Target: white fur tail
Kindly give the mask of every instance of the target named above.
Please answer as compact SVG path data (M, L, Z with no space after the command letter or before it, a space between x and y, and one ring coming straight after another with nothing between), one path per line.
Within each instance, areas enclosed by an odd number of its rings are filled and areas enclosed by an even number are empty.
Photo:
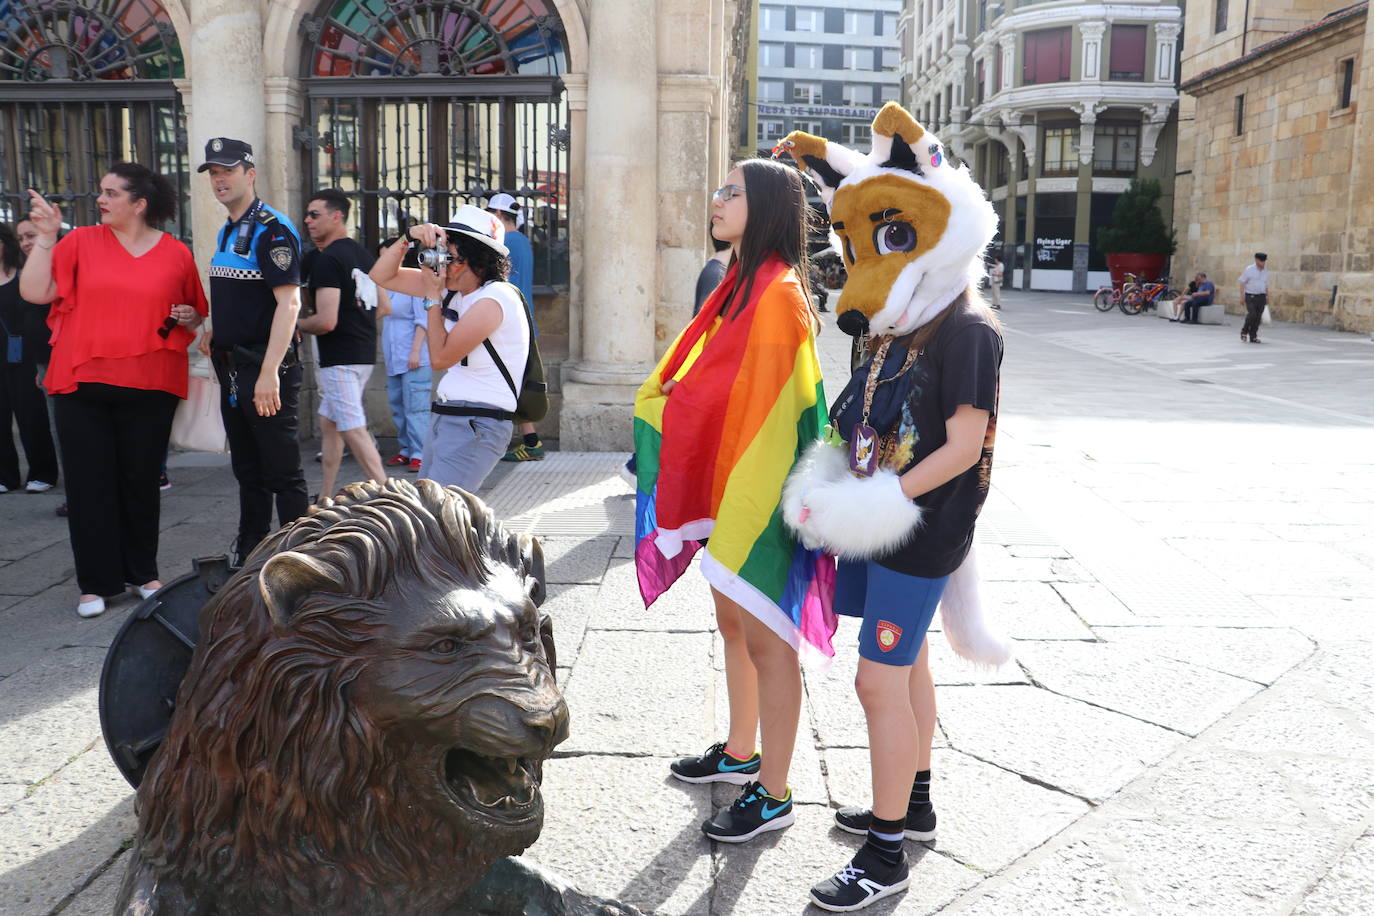
M1009 638L989 626L982 608L980 581L976 563L975 548L971 547L963 563L950 575L939 606L943 631L948 642L958 655L978 665L989 667L996 667L1008 663L1014 655Z

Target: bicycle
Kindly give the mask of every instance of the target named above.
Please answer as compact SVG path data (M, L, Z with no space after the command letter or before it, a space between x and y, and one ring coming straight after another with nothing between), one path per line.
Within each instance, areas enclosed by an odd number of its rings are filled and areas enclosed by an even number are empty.
M1109 312L1114 308L1119 307L1128 314L1134 314L1134 312L1127 312L1124 303L1125 299L1130 293L1138 288L1137 278L1135 274L1127 273L1122 286L1105 285L1099 288L1094 295L1093 303L1096 309L1101 312Z
M1158 304L1163 298L1171 301L1180 294L1170 286L1169 277L1162 280L1142 284L1136 284L1131 290L1124 292L1119 305L1122 312L1129 315L1139 314L1148 309L1157 309Z

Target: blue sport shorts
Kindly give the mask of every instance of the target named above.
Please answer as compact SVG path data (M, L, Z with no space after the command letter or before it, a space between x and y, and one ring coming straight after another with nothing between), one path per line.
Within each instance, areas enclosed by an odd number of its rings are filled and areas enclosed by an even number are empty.
M862 616L859 651L861 657L881 664L904 666L913 664L920 650L949 576L932 579L907 575L888 569L873 561L842 561L838 562L834 605L837 612L851 616Z

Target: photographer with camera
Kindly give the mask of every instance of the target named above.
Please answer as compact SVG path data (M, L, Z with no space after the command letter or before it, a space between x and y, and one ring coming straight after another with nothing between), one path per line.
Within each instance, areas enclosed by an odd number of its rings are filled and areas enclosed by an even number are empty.
M303 375L296 344L296 321L300 306L300 245L298 233L286 215L264 203L255 193L256 170L252 147L244 141L222 137L209 140L199 172L208 172L213 193L229 214L219 233L210 269L213 334L202 341L201 350L209 355L221 386L221 411L230 450L232 468L239 484L240 516L233 563L238 566L270 531L274 500L280 526L306 514L309 502L298 442L298 399Z
M510 263L500 219L475 206L463 205L446 226L424 224L411 227L405 235L382 252L370 275L379 286L400 293L421 297L440 303L429 307L427 337L432 368L445 371L434 403L420 476L475 492L505 452L511 435L519 391L517 379L522 379L530 347L530 327L518 292L508 281ZM418 269L400 266L410 244L421 245Z

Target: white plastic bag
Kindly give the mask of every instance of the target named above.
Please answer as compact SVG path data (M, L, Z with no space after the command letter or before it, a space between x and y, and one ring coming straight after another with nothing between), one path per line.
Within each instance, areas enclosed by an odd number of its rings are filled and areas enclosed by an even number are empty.
M1262 324L1267 325L1273 323L1268 305L1266 304L1262 313L1261 322Z
M220 411L221 389L217 379L207 363L199 363L191 366L188 382L188 397L177 406L172 425L170 444L183 450L219 453L228 453L227 439Z

